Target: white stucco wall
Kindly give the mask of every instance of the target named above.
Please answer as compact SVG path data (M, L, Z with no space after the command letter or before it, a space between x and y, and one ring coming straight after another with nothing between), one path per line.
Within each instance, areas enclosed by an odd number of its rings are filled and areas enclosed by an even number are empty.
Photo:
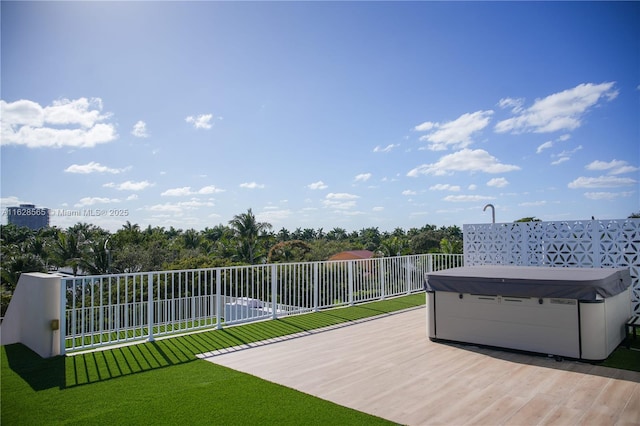
M52 357L61 354L60 347L60 330L52 330L51 324L53 320L61 321L60 310L60 289L61 281L58 275L42 273L22 273L8 308L0 329L1 345L16 343L22 343L44 358Z

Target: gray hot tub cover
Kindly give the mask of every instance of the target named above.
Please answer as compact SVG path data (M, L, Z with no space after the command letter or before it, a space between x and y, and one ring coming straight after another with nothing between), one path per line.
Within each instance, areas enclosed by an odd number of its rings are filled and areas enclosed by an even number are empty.
M427 274L426 290L487 295L495 295L519 297L562 298L590 301L614 296L626 290L632 284L629 268L577 268L555 267L532 267L492 265L453 268Z

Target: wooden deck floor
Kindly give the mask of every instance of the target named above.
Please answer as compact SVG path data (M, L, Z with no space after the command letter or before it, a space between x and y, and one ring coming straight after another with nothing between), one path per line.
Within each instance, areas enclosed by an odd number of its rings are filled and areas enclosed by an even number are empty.
M572 361L559 362L549 358L460 345L449 345L428 341L425 330L425 307L326 331L309 333L305 336L217 354L202 354L204 359L352 408L407 425L496 425L500 424L519 425L555 424L560 425L636 425L640 424L640 374Z

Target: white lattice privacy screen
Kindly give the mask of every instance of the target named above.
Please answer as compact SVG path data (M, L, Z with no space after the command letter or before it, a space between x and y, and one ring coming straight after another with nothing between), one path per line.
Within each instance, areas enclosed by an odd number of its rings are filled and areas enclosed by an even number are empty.
M463 225L464 241L464 265L501 264L571 267L629 267L631 271L633 308L635 314L640 314L640 219L623 219L619 220L599 220L481 224Z

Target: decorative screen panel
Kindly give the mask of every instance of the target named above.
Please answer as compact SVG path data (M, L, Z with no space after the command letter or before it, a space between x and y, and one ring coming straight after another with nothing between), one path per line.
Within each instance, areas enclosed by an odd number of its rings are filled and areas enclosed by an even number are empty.
M599 220L481 224L463 225L464 241L464 265L497 264L531 266L573 267L629 267L631 273L633 310L635 314L640 314L640 219L624 219L620 220Z

